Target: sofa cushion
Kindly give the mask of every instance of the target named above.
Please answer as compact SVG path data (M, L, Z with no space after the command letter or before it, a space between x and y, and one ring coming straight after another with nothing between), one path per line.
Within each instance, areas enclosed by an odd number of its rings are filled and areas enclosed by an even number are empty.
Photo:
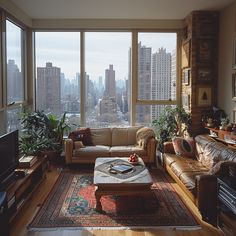
M163 155L164 161L166 165L171 166L172 164L178 160L179 160L180 157L178 156L175 155L177 154L168 153L164 153Z
M236 150L232 148L228 147L226 147L222 149L220 153L220 158L219 156L220 161L232 161L236 162Z
M110 156L110 147L108 146L101 145L98 145L94 146L87 146L83 148L73 150L73 157L76 158L85 157L89 158L100 157L105 157Z
M132 154L135 153L142 157L142 156L146 156L147 154L146 150L143 149L137 146L132 145L128 145L126 146L115 146L110 148L110 153L112 157L116 157L114 156L121 157L128 157Z
M203 156L203 152L205 148L210 142L214 142L214 140L207 135L198 135L195 137L196 149L196 156L199 161L201 161L201 160Z
M207 172L205 171L197 171L193 172L183 172L179 177L181 181L189 191L191 191L196 197L196 176L201 175L207 174Z
M190 138L176 137L175 136L172 140L175 153L176 153L176 155L185 157L194 158L195 156L195 143L194 139Z
M202 165L199 161L188 158L179 157L181 158L173 163L172 162L171 168L172 170L175 174L177 176L180 178L180 175L185 172L208 172L209 170L208 168Z
M141 126L136 126L132 127L129 127L128 130L128 138L127 145L135 145L137 141L136 140L136 134L139 129L143 127Z
M109 128L91 128L91 132L92 140L95 145L100 145L111 146L111 129Z
M82 141L83 145L88 146L92 146L94 145L91 137L91 133L90 128L80 128L70 133L68 137L69 138L73 140L73 142L78 141Z
M77 149L84 148L85 147L82 142L83 141L75 141L74 144L74 148Z
M112 145L110 146L123 146L127 145L128 141L128 128L113 128L112 131Z
M200 162L205 166L210 169L218 162L221 161L221 152L227 147L223 144L218 142L211 142L206 145L200 158Z

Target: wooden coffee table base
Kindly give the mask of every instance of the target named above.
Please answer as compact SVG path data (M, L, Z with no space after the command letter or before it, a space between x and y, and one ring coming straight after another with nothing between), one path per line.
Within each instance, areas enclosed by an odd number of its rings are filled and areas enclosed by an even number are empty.
M96 203L96 210L100 212L103 212L102 207L101 201L100 201L102 196L105 195L114 195L118 196L125 195L139 195L137 196L150 194L152 193L151 189L151 185L153 184L151 176L142 159L139 159L140 164L144 166L145 168L143 174L137 174L136 178L135 178L127 180L127 182L121 179L114 177L113 178L110 174L102 173L102 174L98 171L96 171L96 167L107 162L114 160L114 158L104 158L100 157L102 158L97 158L95 162L94 179L94 184L96 187L95 193ZM122 158L118 158L128 162L128 158Z
M101 199L102 196L105 195L114 195L118 196L127 195L139 195L137 196L144 195L148 195L152 194L152 192L150 188L151 185L149 184L150 185L140 186L142 185L137 186L129 185L126 184L124 187L124 185L118 186L110 185L112 186L96 186L95 195L96 201L96 205L95 207L96 211L100 212L104 212L102 208Z

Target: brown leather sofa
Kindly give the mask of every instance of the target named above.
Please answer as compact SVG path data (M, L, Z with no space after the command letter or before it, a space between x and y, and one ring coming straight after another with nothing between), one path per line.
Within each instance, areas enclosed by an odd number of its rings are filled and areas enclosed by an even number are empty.
M221 168L220 166L228 162L236 162L236 150L226 146L222 143L218 142L211 138L207 135L199 135L195 137L196 149L196 156L193 158L189 158L181 156L176 155L174 149L172 142L166 142L164 145L163 164L165 169L184 191L195 204L198 208L202 216L202 219L216 226L217 212L217 179L216 174L217 170Z

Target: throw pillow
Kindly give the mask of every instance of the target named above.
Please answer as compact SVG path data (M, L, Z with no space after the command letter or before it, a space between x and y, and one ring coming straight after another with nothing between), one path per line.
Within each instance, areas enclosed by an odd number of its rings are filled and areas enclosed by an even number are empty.
M81 128L77 130L70 133L68 137L69 138L73 140L73 142L78 141L82 141L83 145L88 146L94 146L93 142L92 141L91 133L90 128Z
M173 145L174 149L176 155L185 157L194 158L195 156L195 143L194 139L190 138L176 137L175 136L172 140Z
M85 147L82 142L83 141L75 141L74 144L74 148L77 149L84 148Z

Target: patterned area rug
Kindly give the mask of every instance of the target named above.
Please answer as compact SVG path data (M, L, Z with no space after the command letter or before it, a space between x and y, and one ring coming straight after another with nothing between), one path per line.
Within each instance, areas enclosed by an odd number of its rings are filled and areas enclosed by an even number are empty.
M164 173L159 170L152 170L151 173L153 179L152 192L154 193L146 196L102 196L101 201L103 207L104 213L99 213L95 211L95 198L94 194L95 188L93 184L93 174L70 171L63 171L59 176L58 180L40 209L33 220L27 227L32 230L38 230L69 227L72 228L94 229L113 228L120 227L121 229L146 228L152 229L158 227L165 227L165 226L184 229L200 229L199 224L190 211L184 204L169 182Z

